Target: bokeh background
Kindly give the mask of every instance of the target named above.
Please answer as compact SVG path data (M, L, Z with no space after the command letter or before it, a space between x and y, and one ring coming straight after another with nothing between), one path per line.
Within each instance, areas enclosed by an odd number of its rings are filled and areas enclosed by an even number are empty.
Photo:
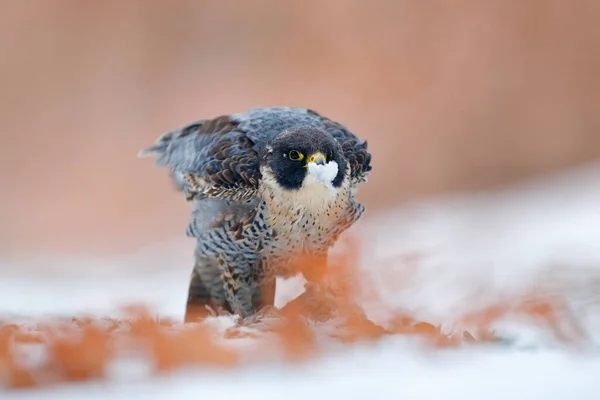
M0 0L0 251L3 258L52 253L103 255L128 253L184 232L190 210L179 193L175 193L165 170L152 168L152 160L135 158L139 149L152 143L161 133L194 120L258 106L281 105L309 107L342 122L368 140L375 164L372 177L359 194L371 211L382 211L433 194L497 187L591 161L600 157L600 24L600 2L592 0L387 1L331 0L324 1L128 0L82 1L70 0Z

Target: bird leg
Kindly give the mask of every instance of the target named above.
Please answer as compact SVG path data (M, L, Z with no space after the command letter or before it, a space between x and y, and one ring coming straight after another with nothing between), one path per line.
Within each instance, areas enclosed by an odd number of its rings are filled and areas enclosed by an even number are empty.
M261 260L255 264L243 256L238 256L223 258L221 263L223 284L225 289L225 295L234 313L239 314L238 325L249 327L257 327L267 320L279 319L278 311L274 306L276 283L276 278L268 273L267 269Z
M244 318L240 318L238 322L244 326L254 326L258 323L262 323L266 319L270 320L279 319L279 310L274 305L276 282L275 276L263 275L259 268L258 279L259 284L254 294L253 302L255 313L252 315Z
M253 301L253 297L254 292L257 288L257 281L255 276L253 263L242 255L236 255L222 257L219 261L221 269L221 277L225 293L225 297L233 312L244 318L255 314L255 306Z
M255 290L254 295L253 302L255 310L259 312L265 308L270 308L274 307L275 302L276 280L275 276L263 276L259 273L257 278L258 282L257 290Z
M263 331L268 330L282 320L282 316L280 310L273 306L265 306L256 313L252 315L243 318L239 318L237 322L238 326L251 328L258 329Z
M197 271L194 269L191 274L188 292L188 296L184 319L184 323L197 322L210 315L209 307L211 306L210 296L209 296L205 285L202 281Z
M188 296L184 319L184 323L198 322L209 316L213 316L215 313L220 315L220 314L231 311L227 308L227 304L219 304L211 293L208 286L202 279L201 274L198 270L198 262L191 274L188 292Z

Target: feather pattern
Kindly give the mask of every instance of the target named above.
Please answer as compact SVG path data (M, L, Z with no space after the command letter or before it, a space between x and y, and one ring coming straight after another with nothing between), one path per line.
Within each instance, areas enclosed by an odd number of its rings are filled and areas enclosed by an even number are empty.
M155 145L142 151L139 156L157 155L156 165L169 166L171 175L179 188L183 190L189 201L195 197L224 198L239 200L249 199L255 195L261 178L260 167L260 156L270 141L278 134L284 131L303 126L317 128L327 131L339 142L344 156L350 164L350 176L353 183L365 181L371 167L371 157L367 150L367 142L360 139L346 127L325 117L310 109L286 107L253 108L246 113L231 114L198 121L160 136Z
M302 253L313 253L323 258L340 234L359 219L365 207L356 201L354 195L357 184L366 180L371 168L366 141L362 141L346 127L309 109L284 107L254 108L246 113L222 115L211 119L200 120L161 135L154 145L142 151L139 156L155 155L157 165L167 167L177 186L193 204L192 216L186 234L196 239L196 261L190 281L186 318L194 318L191 310L206 305L224 307L243 316L250 316L264 305L273 305L274 276L290 276L297 273ZM313 152L318 148L331 155L327 166L335 165L338 172L330 177L330 186L320 185L316 179L327 180L325 176L316 176L308 164L306 169L290 164L282 164L280 151L289 157L285 143ZM295 188L290 178L300 170L301 186ZM309 279L318 279L319 274L309 272Z

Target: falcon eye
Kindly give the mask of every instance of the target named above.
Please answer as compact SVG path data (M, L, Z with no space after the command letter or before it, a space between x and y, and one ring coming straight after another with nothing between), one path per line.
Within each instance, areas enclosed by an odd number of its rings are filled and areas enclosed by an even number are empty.
M290 160L295 161L300 161L304 159L304 155L302 153L295 150L293 150L289 152L288 157Z

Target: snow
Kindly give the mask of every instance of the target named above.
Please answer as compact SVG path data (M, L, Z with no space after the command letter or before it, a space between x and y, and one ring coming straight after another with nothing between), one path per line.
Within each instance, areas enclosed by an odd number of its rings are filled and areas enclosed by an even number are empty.
M217 373L203 370L181 372L174 376L134 382L98 383L46 389L43 393L37 392L10 394L3 398L36 399L46 398L75 399L130 399L141 396L145 399L179 399L215 397L225 399L336 399L394 398L425 399L553 399L597 399L600 362L596 359L574 357L552 351L536 353L482 350L468 354L447 354L426 358L412 352L390 340L374 348L365 348L346 355L325 360L309 365L284 368L276 366L249 369L235 373Z
M357 261L366 277L366 289L377 287L377 299L367 289L361 299L370 318L384 326L390 313L402 309L425 321L441 325L447 333L467 328L460 317L500 302L517 302L534 291L548 301L561 300L566 331L585 339L583 345L573 350L556 338L548 327L522 315L508 315L493 326L501 335L514 339L513 346L476 345L454 349L424 349L403 337L393 336L373 343L348 345L306 362L292 365L271 362L225 371L193 367L160 377L147 378L142 366L115 368L110 381L63 385L39 390L5 392L1 399L128 399L138 396L153 399L213 396L250 399L363 398L560 399L596 399L600 390L600 357L597 351L600 296L597 286L600 276L600 165L591 166L504 190L475 194L450 196L418 202L384 214L368 213L346 238L360 234L361 258ZM182 319L193 244L182 238L169 243L160 243L120 260L90 260L65 257L44 261L62 267L53 274L35 269L36 259L1 264L0 295L3 316L43 318L52 315L89 313L114 316L119 306L132 303L149 304L158 315ZM302 291L302 280L283 280L276 296L280 306ZM349 241L336 246L335 252L344 253L350 245L355 248L357 242ZM133 264L148 266L143 269L127 268Z
M330 193L330 194L334 194L336 190L333 186L332 183L338 173L338 165L336 161L331 161L326 164L322 165L318 165L313 162L309 162L307 166L309 173L309 177L326 186Z

